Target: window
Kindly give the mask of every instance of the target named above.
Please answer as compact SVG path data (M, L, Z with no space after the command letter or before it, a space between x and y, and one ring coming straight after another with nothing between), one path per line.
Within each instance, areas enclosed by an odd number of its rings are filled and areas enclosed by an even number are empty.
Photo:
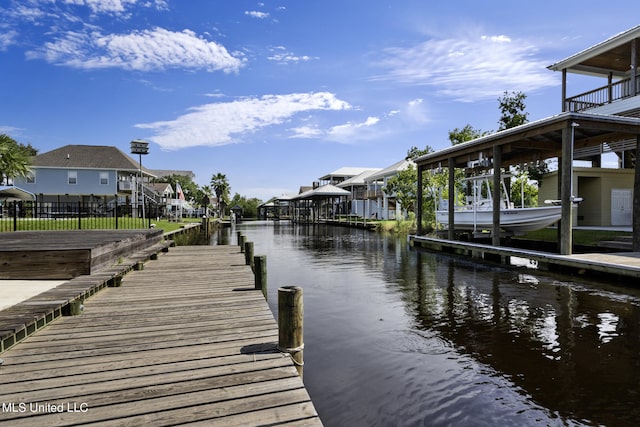
M73 185L77 184L77 171L68 171L68 184Z
M100 172L100 176L99 181L100 185L108 185L109 183L109 173L107 172Z
M35 174L34 172L29 172L25 178L27 184L34 184L36 183L36 179Z

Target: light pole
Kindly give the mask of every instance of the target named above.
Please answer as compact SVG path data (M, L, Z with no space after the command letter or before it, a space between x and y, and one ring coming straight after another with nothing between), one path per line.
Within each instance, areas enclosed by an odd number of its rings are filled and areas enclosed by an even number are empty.
M142 208L142 213L143 225L145 220L145 209L144 190L142 176L142 155L148 154L148 142L141 140L136 139L131 141L131 154L139 154L139 164L140 184ZM138 203L139 198L136 198L136 203ZM137 184L136 187L137 190Z

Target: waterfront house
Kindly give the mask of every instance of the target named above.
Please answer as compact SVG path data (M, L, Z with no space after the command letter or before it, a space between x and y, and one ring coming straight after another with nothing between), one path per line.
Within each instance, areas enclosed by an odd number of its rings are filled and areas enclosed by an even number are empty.
M36 195L40 208L45 208L50 205L66 203L70 205L80 203L107 215L116 203L136 205L135 200L139 192L140 174L144 183L156 176L146 168L140 169L139 163L114 146L67 145L35 156L32 161L31 172L27 177L15 179L15 184ZM144 185L145 199L160 204L162 196L154 191L150 186Z
M366 196L367 188L366 180L372 175L380 171L380 168L372 168L364 171L337 184L337 187L350 191L350 195L340 208L340 211L346 214L353 215L366 218L369 206L366 206L367 198Z
M333 185L337 185L342 182L348 179L356 176L373 168L361 167L342 167L332 172L318 178L318 182L314 184L316 187L325 185L329 184Z
M635 161L640 144L640 78L638 71L640 59L640 25L549 66L549 70L562 72L561 114L509 129L419 157L416 161L418 168L418 180L431 170L448 169L450 186L454 181L454 169L468 167L473 162L485 169L500 170L524 163L557 158L559 167L556 180L560 185L548 185L549 189L557 188L556 197L562 207L559 238L560 254L572 254L572 226L577 224L573 204L574 160L588 160L594 168L601 166L601 155L611 152L619 159L620 168L635 170L632 194L640 194L640 174L636 168ZM596 89L572 96L567 95L567 79L571 73L596 77ZM498 204L494 203L492 245L500 246ZM634 250L640 250L640 215L632 215ZM598 199L602 195L597 185L585 185L578 197ZM418 186L418 226L421 233L423 212L421 204L423 188ZM500 174L494 172L494 200L500 200L499 188ZM640 198L634 197L633 211L640 211ZM454 203L449 203L449 218L454 218ZM455 239L455 227L449 227L448 238ZM601 221L607 216L601 214Z
M389 179L397 175L402 171L410 167L415 167L415 163L409 159L404 159L376 172L370 175L364 180L367 187L366 193L367 205L367 212L369 216L373 216L380 219L395 219L397 214L401 216L399 203L396 201L395 194L389 194L384 191Z

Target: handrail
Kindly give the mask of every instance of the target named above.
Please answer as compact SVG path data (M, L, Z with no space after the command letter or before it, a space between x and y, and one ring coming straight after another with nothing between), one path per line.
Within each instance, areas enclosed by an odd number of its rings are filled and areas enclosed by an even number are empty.
M572 112L578 112L601 106L622 99L638 95L640 92L640 76L636 76L635 94L632 89L631 78L624 79L613 83L566 99L566 110Z

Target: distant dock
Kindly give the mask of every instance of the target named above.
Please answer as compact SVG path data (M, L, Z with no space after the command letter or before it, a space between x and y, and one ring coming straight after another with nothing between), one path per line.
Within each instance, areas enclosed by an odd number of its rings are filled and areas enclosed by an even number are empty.
M290 357L277 351L278 333L276 323L260 290L255 290L253 274L238 246L186 246L175 248L125 275L119 287L106 287L84 302L84 311L79 315L62 317L0 355L4 362L0 369L0 425L23 426L43 425L56 426L90 423L104 425L172 425L191 423L210 426L283 425L322 425L315 409Z

